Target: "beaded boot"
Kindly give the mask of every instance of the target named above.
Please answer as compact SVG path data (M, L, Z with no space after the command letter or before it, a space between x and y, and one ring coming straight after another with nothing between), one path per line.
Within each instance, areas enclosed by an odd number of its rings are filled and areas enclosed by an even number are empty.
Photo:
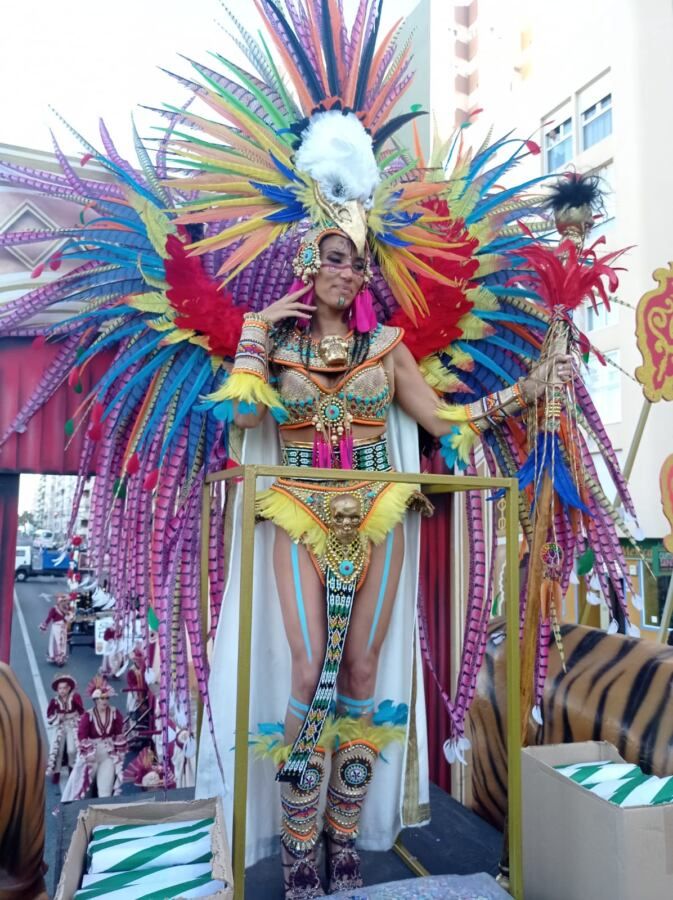
M341 745L332 755L332 767L328 786L324 828L327 838L329 886L328 892L332 893L361 887L363 883L360 868L360 858L355 846L361 812L378 754L378 750L370 743L359 739Z
M318 839L320 834L317 821L321 785L324 773L324 751L315 750L299 784L281 781L282 824L281 837L281 853L284 880L285 900L311 900L315 897L325 896L318 871Z

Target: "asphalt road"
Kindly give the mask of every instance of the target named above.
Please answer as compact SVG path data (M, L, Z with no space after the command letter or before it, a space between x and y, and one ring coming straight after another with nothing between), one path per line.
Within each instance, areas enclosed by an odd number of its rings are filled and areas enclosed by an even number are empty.
M46 662L48 632L40 632L39 625L46 618L55 594L66 590L65 579L45 576L32 579L22 583L15 583L15 601L12 628L11 651L11 664L24 690L39 713L46 741L46 706L52 694L51 681L56 674L66 673L74 677L86 709L91 705L86 692L87 684L97 671L101 660L95 653L92 646L73 646L69 659L64 667L60 668ZM51 897L54 891L53 874L55 867L56 839L62 813L59 789L48 780L46 791L46 836L45 859L49 866L46 878L48 892ZM115 685L118 695L116 702L120 709L125 710L125 695L121 692L126 683L124 678ZM130 785L124 785L124 792L137 793L137 789Z

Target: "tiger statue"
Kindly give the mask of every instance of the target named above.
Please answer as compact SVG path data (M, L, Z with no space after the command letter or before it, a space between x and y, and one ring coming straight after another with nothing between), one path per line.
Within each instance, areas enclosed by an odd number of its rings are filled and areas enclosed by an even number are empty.
M45 775L46 753L36 713L8 665L0 663L0 900L47 900L43 875L46 869L43 860L45 833Z
M673 648L667 646L575 625L563 625L561 629L566 665L565 673L555 644L550 647L549 668L544 690L542 709L542 726L529 721L528 744L547 744L605 740L613 744L625 761L637 764L646 774L673 775ZM494 619L490 625L486 652L468 719L468 735L472 743L471 764L472 809L482 817L503 830L507 807L506 662L505 658L506 626L503 619Z

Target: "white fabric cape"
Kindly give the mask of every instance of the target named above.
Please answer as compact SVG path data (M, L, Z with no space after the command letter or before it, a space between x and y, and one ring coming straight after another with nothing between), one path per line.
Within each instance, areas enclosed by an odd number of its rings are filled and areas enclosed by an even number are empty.
M429 789L426 722L421 659L416 623L420 529L419 514L410 512L405 519L405 556L390 626L381 653L375 697L377 704L386 699L409 704L410 712L405 746L389 746L377 764L362 817L358 845L367 850L390 850L401 828L427 822ZM209 685L217 745L224 769L225 783L220 776L208 723L204 717L197 764L196 798L221 795L230 836L233 816L234 752L242 513L242 490L234 500L231 562L215 641ZM283 721L290 688L290 653L286 642L272 564L274 527L270 522L257 525L255 541L251 688L249 730L256 733L259 723ZM272 761L251 758L248 785L246 853L246 866L277 851L280 828L280 795ZM387 425L388 444L392 467L401 472L419 472L417 425L405 413L393 406ZM260 426L245 433L243 463L280 464L280 449L275 424L267 415ZM272 480L259 478L258 491L268 487ZM412 689L416 698L412 709Z

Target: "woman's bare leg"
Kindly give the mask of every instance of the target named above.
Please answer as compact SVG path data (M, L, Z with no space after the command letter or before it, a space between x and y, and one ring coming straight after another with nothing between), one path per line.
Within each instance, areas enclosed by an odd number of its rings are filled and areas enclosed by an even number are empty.
M390 533L383 543L373 548L368 572L364 583L356 595L337 685L339 698L348 698L362 703L372 699L374 694L380 652L389 626L404 556L404 535L401 524ZM338 707L343 708L344 704L339 700Z
M291 653L291 692L285 718L285 742L292 743L296 738L317 686L324 658L326 641L326 614L325 591L307 550L303 546L293 543L285 532L277 527L274 548L274 566L284 625ZM324 762L323 754L315 752L309 762L311 785L282 782L281 789L283 820L281 839L281 857L283 868L285 896L290 900L300 897L318 897L324 894L317 867L318 807Z
M285 720L285 738L288 743L294 741L302 724L301 707L308 707L313 697L319 678L324 658L326 635L326 616L325 591L306 548L294 543L282 529L277 528L274 549L274 566L284 625L291 654L291 696Z
M368 719L374 711L374 696L379 654L389 626L403 561L404 541L402 526L398 526L381 545L373 549L366 579L356 596L337 685L337 711L343 714ZM378 749L369 742L355 740L338 745L334 752L328 788L325 821L328 851L329 893L362 887L359 856L355 848L361 812L378 754Z

